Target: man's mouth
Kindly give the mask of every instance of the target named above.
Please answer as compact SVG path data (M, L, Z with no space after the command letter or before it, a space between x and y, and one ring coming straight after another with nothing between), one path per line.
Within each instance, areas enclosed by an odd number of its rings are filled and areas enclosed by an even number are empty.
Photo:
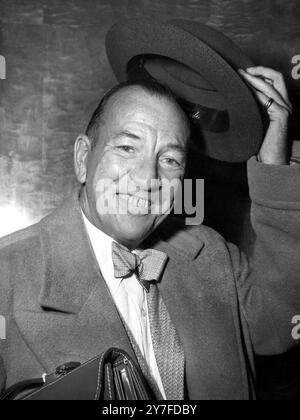
M139 208L148 210L151 206L151 202L142 198L137 197L132 195L119 193L118 196L122 199L128 203L128 205L133 206Z

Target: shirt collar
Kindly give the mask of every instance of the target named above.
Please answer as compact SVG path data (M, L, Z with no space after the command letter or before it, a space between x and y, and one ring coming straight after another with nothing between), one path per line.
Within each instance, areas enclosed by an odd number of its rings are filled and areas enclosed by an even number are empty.
M99 229L88 220L84 213L82 209L81 210L82 217L93 249L93 250L99 266L101 272L113 296L117 291L123 279L118 279L114 277L114 271L112 259L112 243L116 241L111 237Z

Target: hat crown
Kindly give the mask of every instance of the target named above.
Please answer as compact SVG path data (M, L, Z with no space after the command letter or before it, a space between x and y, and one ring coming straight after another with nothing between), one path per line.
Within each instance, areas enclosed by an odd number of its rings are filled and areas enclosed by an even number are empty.
M194 21L176 20L165 22L142 18L134 18L122 21L113 26L107 35L106 40L107 55L113 70L118 80L123 81L128 79L129 64L139 57L144 57L144 67L152 76L160 77L160 82L168 85L183 101L200 108L198 121L200 128L197 141L201 152L215 159L230 162L240 162L245 161L258 152L263 138L263 125L259 107L253 93L237 72L238 68L247 69L252 63L230 39L220 32L210 27ZM153 56L159 57L162 61L153 61ZM221 123L216 130L214 120ZM152 55L152 61L147 60ZM208 124L202 124L205 119Z

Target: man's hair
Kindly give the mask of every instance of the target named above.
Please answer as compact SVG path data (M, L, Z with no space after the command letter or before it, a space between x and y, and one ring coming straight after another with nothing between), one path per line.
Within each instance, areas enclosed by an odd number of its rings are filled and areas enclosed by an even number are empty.
M146 92L152 95L166 98L172 102L180 107L176 97L171 90L167 87L156 81L152 79L142 79L144 80L129 81L118 84L105 94L93 114L87 127L85 134L91 140L92 149L96 144L99 137L99 129L101 124L101 120L106 106L109 100L116 94L120 91L128 87L137 87L142 89Z

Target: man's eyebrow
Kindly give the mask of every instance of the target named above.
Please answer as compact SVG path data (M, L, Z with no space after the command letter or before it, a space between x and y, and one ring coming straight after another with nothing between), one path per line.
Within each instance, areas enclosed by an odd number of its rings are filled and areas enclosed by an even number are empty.
M186 153L186 147L180 144L172 142L169 143L163 148L168 149L174 149L180 151L178 152Z
M117 133L115 137L116 138L124 137L128 137L134 140L141 140L141 137L136 134L133 133L129 131L122 131L118 133Z
M141 141L142 139L139 135L135 134L132 132L125 130L122 131L116 134L115 138L117 139L123 137L127 137L132 139L135 140ZM176 150L183 153L186 153L186 147L176 142L172 142L171 140L165 147L164 145L164 149L171 149Z

